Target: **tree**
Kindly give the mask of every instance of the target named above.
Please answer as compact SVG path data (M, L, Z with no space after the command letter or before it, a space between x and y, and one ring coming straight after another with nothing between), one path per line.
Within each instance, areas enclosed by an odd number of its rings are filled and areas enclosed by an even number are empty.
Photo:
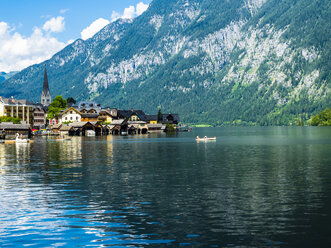
M161 113L161 108L159 108L158 111L158 116L157 114L158 122L162 122L163 118L162 111Z
M67 104L73 106L71 105L76 104L76 100L72 97L68 97L67 100Z
M56 96L53 101L50 105L47 113L48 119L54 119L60 112L62 110L66 108L67 108L67 101L61 96Z
M312 126L331 126L331 109L329 108L326 109L313 117L311 123Z

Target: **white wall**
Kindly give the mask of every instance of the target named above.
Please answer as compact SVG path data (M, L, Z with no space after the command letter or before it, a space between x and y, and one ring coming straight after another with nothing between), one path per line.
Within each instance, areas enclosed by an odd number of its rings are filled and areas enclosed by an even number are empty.
M72 111L69 111L62 115L62 116L60 120L60 123L67 122L79 122L81 121L81 117L77 112L73 111L71 112L73 113L69 113Z

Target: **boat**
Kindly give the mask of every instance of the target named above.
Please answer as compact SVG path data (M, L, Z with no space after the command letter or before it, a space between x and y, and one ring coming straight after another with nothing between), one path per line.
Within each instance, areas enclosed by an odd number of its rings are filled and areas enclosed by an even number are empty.
M200 138L198 135L196 138L196 141L215 141L216 139L216 137L209 137L205 136Z
M19 134L17 133L16 132L16 137L15 142L21 144L25 144L30 142L30 140L29 139L25 139L21 138Z

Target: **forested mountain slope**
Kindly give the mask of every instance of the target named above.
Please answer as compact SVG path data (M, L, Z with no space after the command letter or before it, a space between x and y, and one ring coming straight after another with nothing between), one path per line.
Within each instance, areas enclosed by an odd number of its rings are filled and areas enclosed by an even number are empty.
M299 118L304 120L330 106L330 85L331 52L330 30L331 2L326 0L202 0L154 0L147 11L134 20L120 20L107 26L88 41L78 40L55 55L47 62L50 88L53 95L61 94L79 99L92 99L112 107L144 109L148 113L156 113L158 105L162 107L163 112L177 112L183 121L191 123L209 123L219 125L284 125L295 124ZM29 67L8 80L0 83L0 95L22 97L38 101L42 86L43 64Z

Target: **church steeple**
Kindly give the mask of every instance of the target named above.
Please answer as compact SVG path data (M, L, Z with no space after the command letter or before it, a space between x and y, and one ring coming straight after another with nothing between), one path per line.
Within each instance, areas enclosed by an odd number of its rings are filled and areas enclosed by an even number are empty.
M49 90L48 81L46 65L45 63L44 77L43 86L43 90L41 96L41 104L44 106L49 106L51 103L51 95Z

